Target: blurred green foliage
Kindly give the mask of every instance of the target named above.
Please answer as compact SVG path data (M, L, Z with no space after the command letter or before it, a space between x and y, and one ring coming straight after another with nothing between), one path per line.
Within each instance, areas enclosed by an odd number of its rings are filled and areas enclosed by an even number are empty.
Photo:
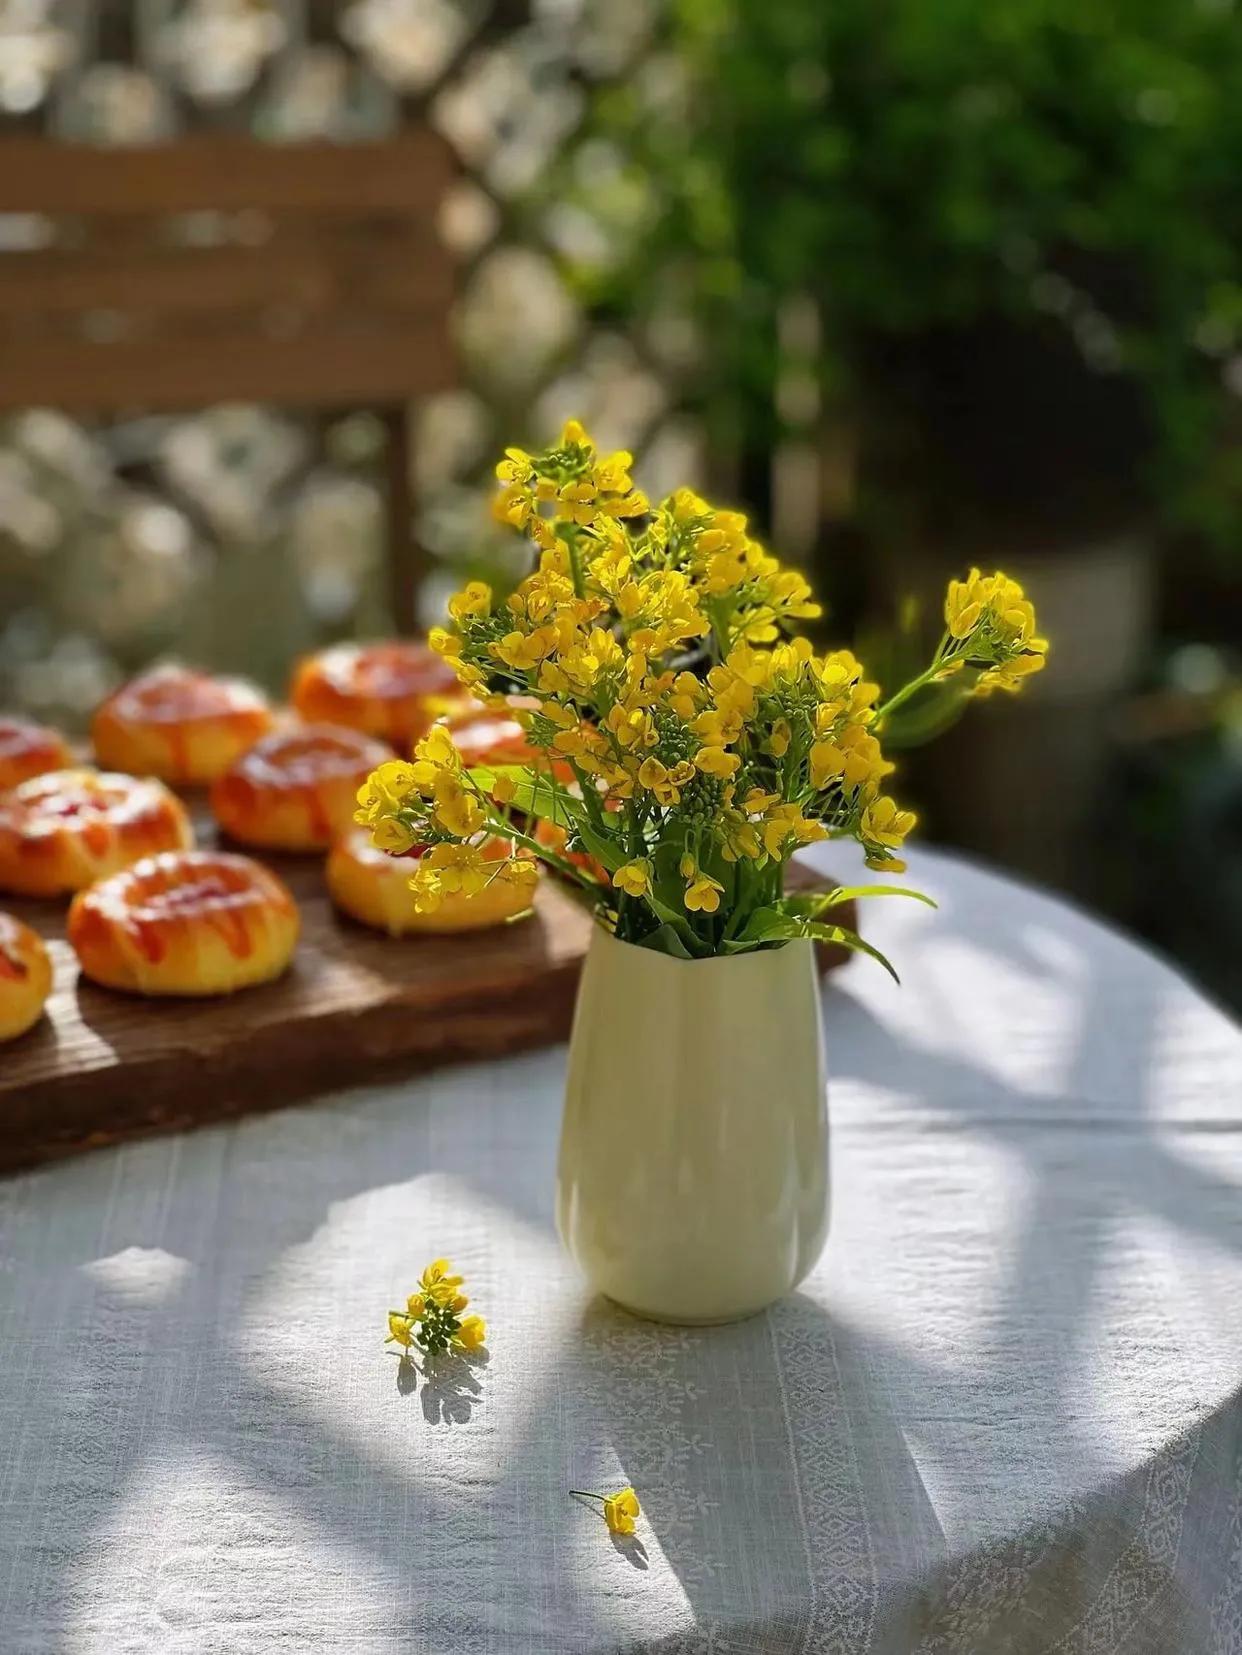
M1231 377L1242 387L1242 23L1229 0L670 0L665 56L599 98L598 133L627 159L605 193L579 187L627 252L577 275L602 312L658 319L680 304L703 342L687 391L716 438L768 447L783 425L774 388L782 371L781 306L790 295L812 295L823 323L809 362L825 405L850 410L865 396L871 348L945 329L958 333L986 319L1065 331L1089 375L1121 377L1133 387L1156 434L1152 468L1140 481L1166 522L1192 523L1227 542L1242 525L1242 425Z

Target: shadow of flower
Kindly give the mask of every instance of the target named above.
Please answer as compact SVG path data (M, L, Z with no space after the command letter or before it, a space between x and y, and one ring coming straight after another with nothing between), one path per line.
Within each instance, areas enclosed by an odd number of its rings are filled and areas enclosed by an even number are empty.
M636 1570L645 1571L649 1568L648 1555L642 1541L635 1535L624 1535L613 1533L610 1537L615 1550Z
M451 1351L428 1355L423 1362L422 1404L424 1416L429 1423L457 1424L469 1421L475 1401L482 1395L482 1387L475 1370L485 1368L489 1359L485 1350L466 1353Z

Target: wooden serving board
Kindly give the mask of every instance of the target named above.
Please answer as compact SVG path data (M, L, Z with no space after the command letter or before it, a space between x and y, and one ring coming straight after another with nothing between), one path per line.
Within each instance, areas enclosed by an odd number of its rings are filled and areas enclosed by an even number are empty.
M145 1134L176 1130L271 1108L345 1085L399 1077L454 1061L492 1057L563 1041L569 1034L577 980L593 923L586 909L552 879L543 880L531 919L472 935L391 939L337 914L327 896L320 859L265 856L261 858L289 883L302 909L302 937L291 970L276 983L213 1000L143 998L100 988L82 978L64 935L65 905L0 897L0 903L48 939L55 962L55 985L44 1020L21 1039L0 1047L0 1172ZM820 959L826 969L849 956L827 948Z

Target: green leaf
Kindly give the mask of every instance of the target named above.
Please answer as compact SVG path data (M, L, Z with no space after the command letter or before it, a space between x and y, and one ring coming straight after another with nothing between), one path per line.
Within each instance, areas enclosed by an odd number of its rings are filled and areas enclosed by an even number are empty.
M878 962L888 973L896 983L900 983L900 979L894 967L884 954L847 927L810 922L805 932L816 940L835 943L852 951L864 953Z
M491 766L472 766L468 772L470 778L483 792L490 792L498 778L506 778L514 784L513 804L528 815L568 828L576 827L585 816L585 809L581 801L552 776L532 772L528 766L517 764Z
M912 898L934 909L939 905L926 894L912 888L878 884L846 887L838 887L827 893L819 900L820 909L839 905L850 900L875 896L902 896Z
M690 960L697 957L690 952L678 930L670 923L665 923L638 941L635 945L672 957L685 960Z
M597 831L586 818L585 811L574 823L575 830L585 848L611 873L630 859L617 841Z
M795 913L790 913L774 906L755 910L742 934L736 941L737 951L742 951L741 945L755 946L769 941L805 938L838 944L852 951L861 952L875 959L897 982L901 981L891 963L880 951L847 927L819 922Z
M734 941L752 946L770 937L786 937L803 935L802 926L810 921L788 913L774 906L765 906L753 911L742 930Z

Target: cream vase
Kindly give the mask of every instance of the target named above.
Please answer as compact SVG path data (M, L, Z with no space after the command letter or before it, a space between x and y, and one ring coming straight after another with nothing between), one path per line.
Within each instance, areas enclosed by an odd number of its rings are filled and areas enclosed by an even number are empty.
M725 1322L753 1314L794 1290L821 1252L828 1226L827 1118L818 980L810 941L794 941L778 949L695 961L678 960L616 939L597 926L587 954L574 1019L558 1170L557 1219L562 1241L595 1288L637 1315L682 1324Z

